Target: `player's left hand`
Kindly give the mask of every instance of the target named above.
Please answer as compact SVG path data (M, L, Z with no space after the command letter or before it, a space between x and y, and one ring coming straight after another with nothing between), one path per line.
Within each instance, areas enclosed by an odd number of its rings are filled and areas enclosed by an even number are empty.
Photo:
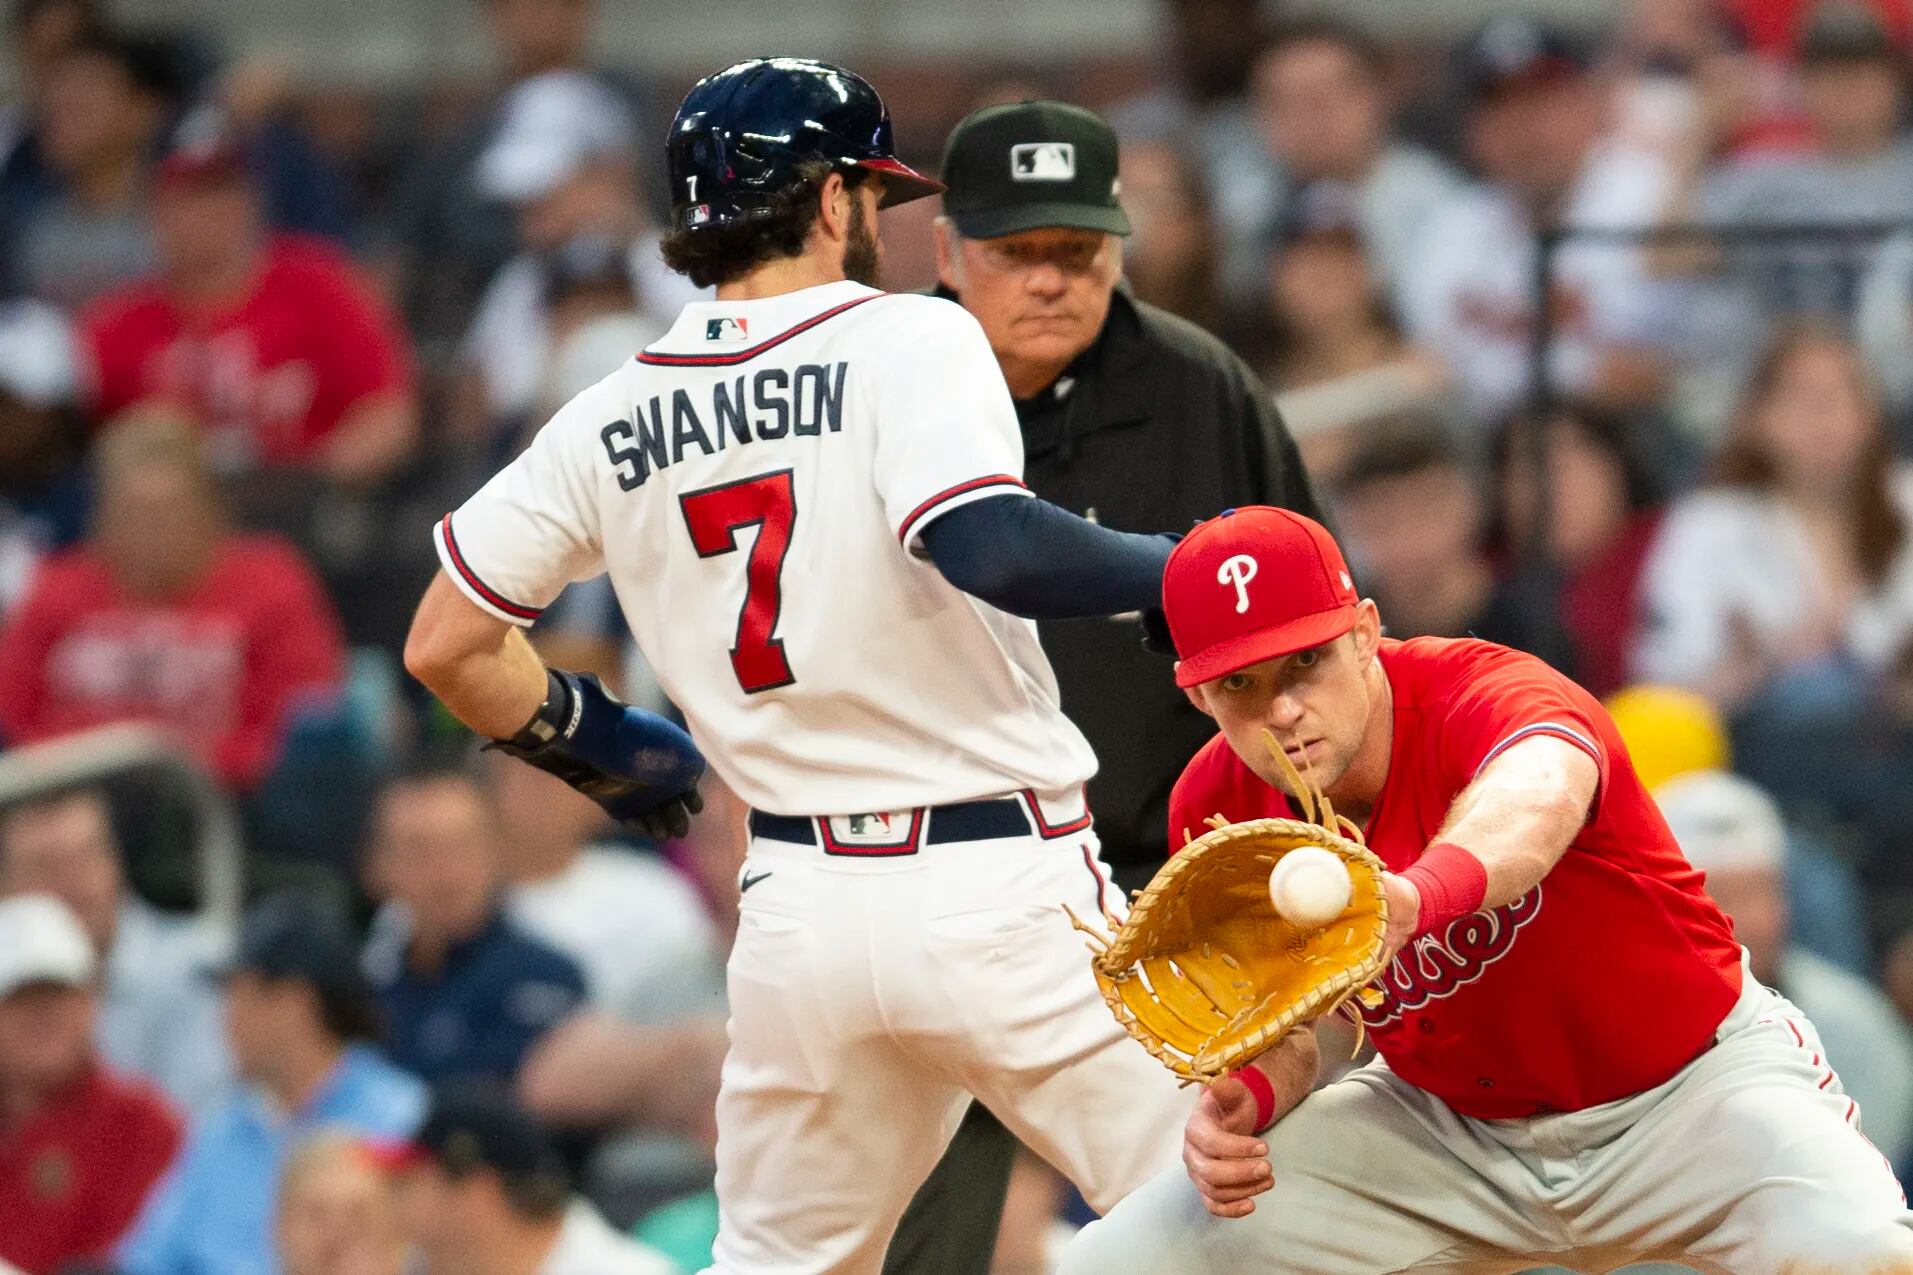
M1384 937L1384 961L1390 961L1413 936L1419 923L1420 895L1414 884L1402 876L1391 872L1385 872L1382 877L1387 906L1387 925Z
M619 823L657 841L685 835L702 802L696 787L706 764L686 731L661 715L623 704L603 688L597 677L551 669L548 700L530 726L513 739L488 744L555 775L594 800Z

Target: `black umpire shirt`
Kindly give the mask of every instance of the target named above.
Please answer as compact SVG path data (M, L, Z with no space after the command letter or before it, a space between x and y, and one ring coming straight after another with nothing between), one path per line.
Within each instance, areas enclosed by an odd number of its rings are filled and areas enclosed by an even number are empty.
M1323 518L1293 441L1257 376L1218 339L1179 317L1135 299L1119 286L1101 334L1046 391L1015 404L1026 444L1025 480L1036 495L1108 527L1135 532L1183 531L1228 507L1268 503ZM1142 887L1167 856L1167 797L1186 762L1216 730L1175 685L1170 660L1142 649L1140 626L1131 620L1045 621L1039 631L1060 683L1063 709L1084 733L1101 762L1088 794L1104 855L1125 890Z

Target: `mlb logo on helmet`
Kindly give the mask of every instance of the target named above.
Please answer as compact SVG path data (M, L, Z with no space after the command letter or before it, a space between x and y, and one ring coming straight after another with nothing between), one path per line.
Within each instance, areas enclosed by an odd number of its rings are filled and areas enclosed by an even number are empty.
M742 317L721 317L707 320L705 335L706 341L742 341L748 339L748 320Z
M1038 142L1013 145L1011 151L1011 177L1017 181L1046 181L1065 182L1073 180L1076 174L1075 147L1071 142Z
M1257 506L1231 510L1198 526L1180 542L1165 568L1163 587L1164 612L1179 656L1177 683L1186 687L1219 678L1253 664L1322 645L1354 627L1358 596L1338 545L1321 524L1288 510Z

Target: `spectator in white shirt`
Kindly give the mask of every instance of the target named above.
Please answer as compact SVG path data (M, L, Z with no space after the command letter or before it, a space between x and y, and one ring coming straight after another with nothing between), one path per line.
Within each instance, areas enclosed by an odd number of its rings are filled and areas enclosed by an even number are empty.
M1703 245L1659 254L1667 269L1725 267L1726 282L1749 285L1759 313L1848 317L1857 302L1863 276L1879 244L1864 235L1838 235L1839 227L1901 221L1913 206L1913 144L1903 128L1907 97L1906 55L1874 7L1859 0L1828 0L1808 8L1796 45L1796 83L1807 135L1804 146L1717 160L1728 141L1719 112L1705 117L1710 125L1680 155L1665 219L1674 224L1695 222L1728 230L1716 253ZM1826 228L1827 232L1778 241L1738 241L1731 230L1792 224Z
M1614 133L1610 101L1575 40L1532 19L1512 16L1490 21L1463 50L1462 74L1469 99L1467 146L1485 181L1436 208L1414 245L1399 291L1407 332L1450 363L1469 402L1485 423L1502 418L1530 392L1531 345L1537 314L1534 279L1538 229L1635 230L1652 225L1664 202L1668 168L1664 156ZM1652 405L1662 398L1670 368L1665 348L1679 335L1684 289L1647 276L1640 252L1630 245L1568 240L1557 253L1550 309L1554 330L1549 369L1554 389L1609 409Z
M190 923L167 917L128 889L105 795L79 788L16 804L0 816L0 897L47 892L67 903L102 956L103 977L95 1035L104 1059L120 1071L147 1079L189 1114L202 1113L228 1095L233 1082L217 985L206 976L221 956L211 935Z
M554 255L576 241L596 237L615 241L621 248L633 298L632 309L650 318L656 335L667 329L684 302L701 295L661 262L657 233L645 217L635 178L636 141L630 115L617 95L596 77L577 70L555 70L524 80L507 95L499 130L478 161L475 176L483 194L516 210L520 252L500 269L487 286L461 347L461 409L465 428L482 431L521 424L537 409L554 338L549 297Z
M1265 148L1280 174L1278 201L1256 237L1256 248L1283 230L1296 212L1296 196L1314 182L1340 182L1353 190L1359 228L1376 278L1391 295L1409 267L1416 240L1432 212L1463 189L1461 176L1440 158L1393 136L1393 114L1380 49L1357 29L1326 19L1316 19L1281 27L1255 64L1251 81L1251 105Z
M1821 714L1850 711L1853 698L1903 656L1913 632L1913 558L1906 533L1913 522L1913 469L1893 456L1887 425L1861 359L1848 339L1829 329L1803 325L1781 332L1763 358L1707 485L1675 503L1647 563L1643 586L1645 625L1633 655L1637 679L1683 685L1704 692L1731 712L1776 688L1812 694Z

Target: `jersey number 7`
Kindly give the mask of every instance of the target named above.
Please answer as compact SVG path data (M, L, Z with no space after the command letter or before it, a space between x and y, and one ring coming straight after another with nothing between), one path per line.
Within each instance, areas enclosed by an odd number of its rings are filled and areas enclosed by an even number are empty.
M738 529L755 526L758 530L747 559L744 598L730 659L743 691L753 693L789 685L796 680L783 651L783 641L773 635L781 612L781 570L789 549L796 513L791 469L786 469L680 495L681 509L699 557L708 558L736 551Z

